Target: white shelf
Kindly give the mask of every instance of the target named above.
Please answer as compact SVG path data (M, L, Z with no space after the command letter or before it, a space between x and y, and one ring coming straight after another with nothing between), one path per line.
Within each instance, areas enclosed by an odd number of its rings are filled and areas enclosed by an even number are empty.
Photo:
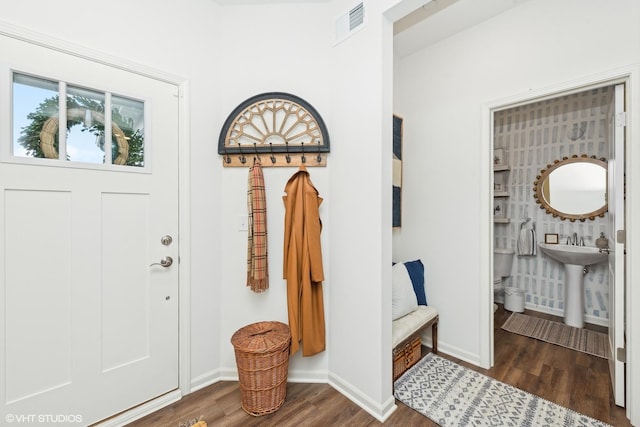
M494 218L494 223L506 224L510 223L510 219L508 218Z
M510 166L501 164L499 165L494 165L494 174L498 172L494 179L496 185L494 187L494 198L504 198L509 197L509 193L506 190L507 179L506 175L505 175L500 172L506 172L510 171ZM498 190L495 189L498 188Z

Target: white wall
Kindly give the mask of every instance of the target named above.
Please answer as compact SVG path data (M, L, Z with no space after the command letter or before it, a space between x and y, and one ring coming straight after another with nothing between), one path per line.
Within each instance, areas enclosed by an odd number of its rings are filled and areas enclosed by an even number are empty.
M383 417L395 403L392 396L391 325L390 301L391 275L391 135L392 113L391 109L392 25L382 16L379 2L365 1L367 21L364 28L332 50L331 88L333 92L331 109L334 143L331 156L331 207L330 214L332 241L330 253L331 267L331 283L328 291L331 299L330 362L331 381L336 386L353 394L360 390L364 396L352 396L378 417ZM332 2L333 17L344 13L357 3L345 0Z
M327 352L305 359L298 353L290 361L289 379L327 381L376 417L383 418L392 411L390 316L391 198L391 25L382 16L377 2L365 2L367 22L365 27L338 45L333 45L334 18L347 12L356 2L337 0L329 4L249 6L226 7L221 35L234 34L234 43L223 45L221 57L234 60L221 63L222 80L237 83L233 85L223 84L220 102L224 111L230 111L242 100L263 91L287 91L302 97L312 104L324 118L332 140L326 168L309 168L311 178L324 200L320 211L323 223L322 241L325 272L324 290L327 339ZM246 211L246 170L223 170L223 223L231 225L221 230L224 246L221 337L222 371L233 368L234 358L227 339L241 325L267 317L287 322L285 284L281 277L283 212L281 198L286 181L296 169L265 169L268 202L271 288L267 295L253 295L244 287L246 236L236 231L237 214Z
M220 8L211 0L190 0L183 2L143 0L132 2L124 0L113 0L105 7L98 9L82 1L74 0L54 3L42 0L24 0L3 8L2 20L9 23L91 49L105 55L110 55L122 62L130 62L183 77L190 82L190 121L188 131L191 139L190 152L191 211L190 226L192 231L191 240L191 376L196 386L207 379L220 363L220 333L219 326L221 253L224 247L220 244L222 187L220 162L215 150L219 125L213 125L220 116L215 100L219 98L220 83L217 75L219 58L215 54L220 48L221 41L218 35Z
M536 226L537 241L543 242L545 233L558 233L561 244L574 233L583 238L585 245L595 247L595 241L601 232L610 238L614 233L608 229L609 214L583 222L564 220L547 213L534 199L533 184L543 169L557 160L574 155L587 155L605 159L609 157L609 135L607 131L607 114L613 98L613 87L609 86L498 111L494 115L494 148L503 148L505 163L510 166L510 171L495 173L496 178L502 174L509 197L494 199L494 204L500 202L502 206L501 214L510 220L509 224L498 223L494 225L494 247L499 248L511 248L517 250L517 242L521 224L525 218L530 218ZM538 251L536 256L515 256L510 276L503 279L502 287L517 287L525 292L525 308L563 316L565 303L564 290L564 266ZM607 326L609 316L609 294L608 263L601 263L589 266L589 272L584 276L585 310L585 322ZM568 136L576 125L585 130L584 134L573 142ZM496 300L503 303L504 299L500 293ZM604 193L600 193L601 200L604 205ZM603 170L602 185L606 181Z
M368 20L365 28L338 45L333 45L334 17L346 13L356 2L337 0L331 3L225 7L220 37L234 42L221 44L216 66L220 80L220 98L217 103L223 113L220 122L244 99L261 92L282 91L296 94L311 103L323 117L330 135L331 149L326 168L309 168L312 180L324 199L320 212L323 223L322 239L325 276L324 286L327 351L304 359L299 352L290 360L289 379L297 381L327 381L379 419L387 416L395 406L391 388L390 301L390 278L391 229L390 206L391 128L391 26L381 15L378 4L365 2ZM246 255L246 234L237 232L237 216L246 211L246 169L227 169L222 172L222 228L221 329L220 343L222 375L227 375L235 369L233 352L228 340L233 332L247 323L268 319L287 321L286 300L286 283L282 280L283 190L287 180L297 169L288 168L265 168L269 231L270 290L264 295L254 295L244 287Z
M334 121L330 109L331 98L329 56L331 45L330 21L327 5L310 4L288 5L279 4L259 6L226 6L222 8L225 17L220 23L219 34L224 43L211 53L220 96L212 102L218 113L216 120L210 123L216 134L209 142L212 150L217 149L217 139L224 120L241 102L257 94L274 91L291 93L309 102L323 118L328 129L332 148L334 143ZM247 180L248 168L224 168L216 185L223 191L217 205L222 215L219 227L222 250L222 267L219 282L222 304L218 313L221 330L220 346L222 374L227 377L235 375L235 356L229 340L235 331L250 323L266 320L275 320L288 323L286 285L282 277L283 261L284 208L282 198L287 181L298 169L294 167L263 167L267 200L268 245L270 286L267 292L256 294L246 287L246 264L247 232L238 230L238 217L247 213ZM330 153L327 167L307 168L311 179L324 201L320 207L320 213L323 224L322 238L324 271L325 314L328 325L332 320L330 300L327 289L332 286L330 253L332 229L330 212L333 201L329 179L334 162ZM300 351L290 359L289 380L327 380L329 350L315 356L303 358ZM219 167L221 160L218 156L210 167ZM263 164L270 164L265 157Z
M489 127L483 120L483 108L497 100L511 98L637 63L640 58L640 39L637 23L640 16L640 6L636 1L568 0L560 2L550 0L530 0L498 16L404 58L396 58L394 111L404 117L404 213L402 229L393 235L394 259L421 257L425 261L427 297L440 311L440 341L442 350L479 364L488 332L488 322L480 321L483 309L478 301L487 298L480 289L490 290L489 241L484 233L488 225L478 219L489 214L481 209L489 209L489 163L485 164L478 159L488 159L488 153L481 150L483 134ZM468 0L461 0L450 7L463 13Z
M391 409L390 300L391 222L391 78L391 29L376 1L364 2L369 11L367 27L340 45L332 47L333 18L357 3L344 0L321 4L217 7L212 0L113 1L99 12L78 0L63 1L23 0L3 9L2 20L188 79L190 84L189 113L191 204L191 375L194 386L201 386L234 368L230 335L240 326L262 319L286 320L286 304L280 276L281 192L293 169L266 169L272 281L268 294L253 295L244 288L245 236L236 230L237 216L245 211L246 169L223 169L216 148L218 133L229 112L247 97L266 91L288 91L306 99L323 115L333 143L328 167L309 171L325 202L322 207L327 327L327 353L305 360L296 355L291 366L292 377L325 378L377 416L385 416ZM481 347L478 299L482 279L489 288L488 244L483 246L480 207L488 196L489 165L480 165L481 106L487 102L638 62L640 49L637 25L640 13L637 1L617 0L618 8L603 0L530 0L511 11L399 61L397 65L395 112L405 117L404 227L394 235L394 258L419 257L425 260L429 300L441 310L441 349L477 362ZM59 25L69 19L74 25Z
M328 381L379 419L388 415L394 408L391 386L390 315L391 207L391 24L382 18L377 2L368 3L368 26L335 48L333 44L333 18L348 11L356 2L338 0L328 3L217 6L212 0L165 1L141 0L134 2L114 0L99 11L78 0L51 3L43 0L25 0L3 9L2 21L71 42L117 58L116 62L130 62L183 77L189 84L189 120L186 131L190 139L190 190L191 386L196 389L220 378L233 378L236 367L230 337L239 327L261 320L287 321L286 293L282 273L283 210L281 197L287 180L297 168L265 168L269 234L270 289L264 294L254 294L246 288L246 232L238 232L238 216L246 213L247 168L223 168L217 149L218 135L225 119L238 104L259 92L278 91L293 93L311 103L322 115L329 130L332 151L326 168L309 168L311 178L325 200L322 205L325 311L327 326L327 352L305 359L299 353L291 359L289 374L291 380ZM68 20L72 25L59 25Z

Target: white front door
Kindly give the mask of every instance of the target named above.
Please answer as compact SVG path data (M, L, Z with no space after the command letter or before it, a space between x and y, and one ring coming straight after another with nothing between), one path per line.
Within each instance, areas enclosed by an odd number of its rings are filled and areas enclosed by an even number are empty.
M625 86L621 84L615 86L613 104L608 114L610 145L610 153L608 161L608 186L607 190L609 227L613 236L608 236L611 250L609 256L609 304L610 308L609 327L609 339L612 357L609 362L613 390L616 405L625 407L625 370L624 361L619 360L617 352L620 348L624 353L625 343L625 326L624 322L625 300L625 246L623 238L618 238L618 231L624 234L625 227L624 182L625 148Z
M3 420L43 425L87 425L178 388L178 88L174 85L5 36L0 36L0 239L0 385L0 406ZM19 150L13 129L22 102L29 102L20 88L52 91L62 99L87 100L81 97L97 94L97 100L112 108L80 110L67 101L66 112L45 123L52 129L35 132L41 146L62 154L57 158L41 158ZM53 138L56 123L83 119L85 128L102 123L107 140L114 139L113 150L104 149L104 161L82 160L81 150L99 145L97 136L91 147L84 147L82 137L92 131ZM122 164L120 157L137 137L144 145L136 152L143 157L134 165ZM127 122L144 130L136 135L122 133ZM126 121L116 126L115 115ZM79 119L79 110L87 116Z

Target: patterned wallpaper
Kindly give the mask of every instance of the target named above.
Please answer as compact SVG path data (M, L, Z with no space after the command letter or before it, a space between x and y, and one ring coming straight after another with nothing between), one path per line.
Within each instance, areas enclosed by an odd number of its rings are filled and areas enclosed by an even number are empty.
M555 219L536 204L533 195L533 182L542 169L557 159L575 154L595 155L599 158L608 156L608 139L606 129L606 114L613 97L613 87L605 87L500 111L494 114L494 147L504 149L506 161L512 170L503 172L509 197L504 200L505 216L511 220L509 224L494 224L494 247L516 248L521 222L529 217L535 222L538 242L544 241L544 233L558 233L562 244L574 232L583 237L587 246L595 246L595 240L603 232L609 238L612 233L608 229L607 216L583 222ZM562 316L564 306L564 269L561 265L541 254L538 248L537 256L515 256L512 273L502 285L516 287L525 291L525 308ZM585 279L585 321L598 324L606 324L609 314L608 270L605 262L591 268ZM496 296L496 301L503 302L504 298L502 293Z

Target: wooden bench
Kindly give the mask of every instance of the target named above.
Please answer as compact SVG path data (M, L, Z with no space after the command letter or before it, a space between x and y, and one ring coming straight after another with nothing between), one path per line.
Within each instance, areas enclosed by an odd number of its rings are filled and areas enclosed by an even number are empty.
M421 335L426 328L431 327L432 331L432 352L436 355L438 351L437 346L439 316L438 312L434 307L430 306L419 305L416 309L408 314L393 321L392 328L393 370L393 377L394 381L421 358Z

